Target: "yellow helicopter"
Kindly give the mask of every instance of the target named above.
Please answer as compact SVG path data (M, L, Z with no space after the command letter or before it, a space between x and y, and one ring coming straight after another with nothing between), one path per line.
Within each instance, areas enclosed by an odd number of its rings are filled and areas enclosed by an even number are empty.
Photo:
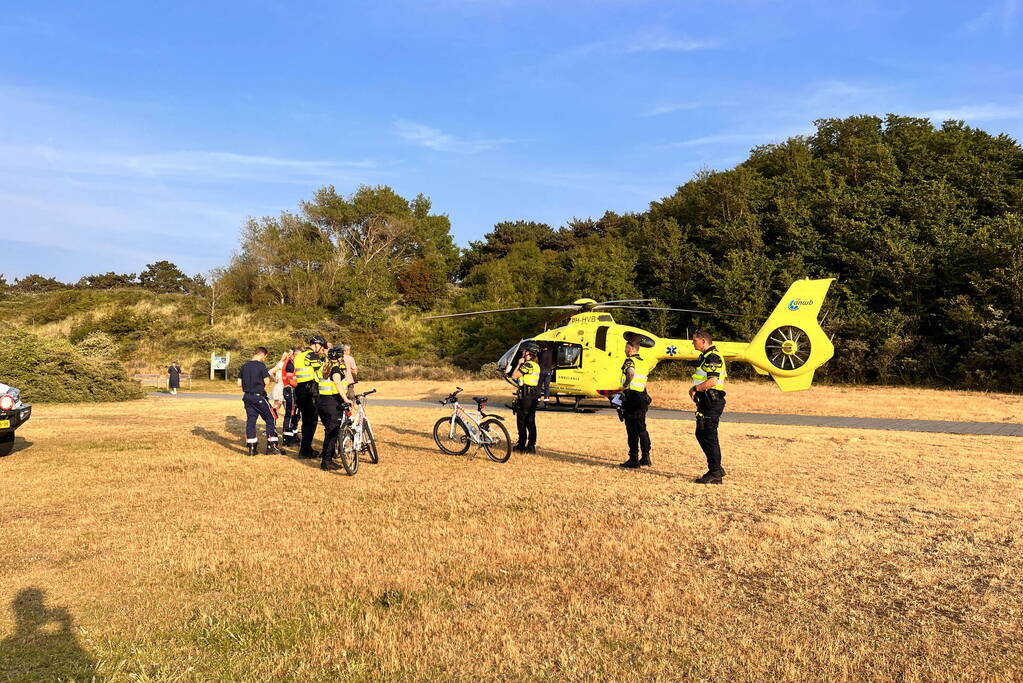
M689 339L661 338L645 330L615 323L607 309L622 309L714 313L707 311L634 305L645 300L629 300L598 302L592 299L579 299L572 304L491 310L431 316L427 319L449 318L527 310L550 309L572 311L565 325L547 330L531 339L524 339L504 353L497 364L503 378L510 382L509 376L517 365L521 344L532 340L553 350L555 365L551 386L551 396L574 397L577 408L582 398L606 397L620 391L621 366L624 360L626 339L638 334L642 349L641 356L651 355L652 367L664 360L696 360L700 354ZM815 370L834 356L834 346L821 327L818 319L824 299L833 279L801 279L792 284L761 328L750 342L715 341L716 348L727 361L750 363L759 374L771 376L782 391L804 390L810 387Z

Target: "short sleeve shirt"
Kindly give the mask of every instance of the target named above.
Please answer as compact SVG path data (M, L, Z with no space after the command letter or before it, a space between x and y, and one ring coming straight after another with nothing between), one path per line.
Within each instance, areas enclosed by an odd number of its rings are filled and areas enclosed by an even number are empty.
M711 377L716 378L720 377L720 372L723 365L723 360L715 347L711 347L702 353L698 360L697 367L702 367L706 370L707 378Z
M265 392L265 388L264 379L270 377L269 371L264 363L254 360L250 360L242 365L240 371L240 375L243 391L254 393L261 393Z

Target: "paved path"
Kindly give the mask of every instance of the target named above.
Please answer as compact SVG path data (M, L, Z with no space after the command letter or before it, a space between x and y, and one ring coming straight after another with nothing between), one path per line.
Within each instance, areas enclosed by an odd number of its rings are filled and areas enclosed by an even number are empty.
M855 417L733 412L725 411L723 421L742 423L902 431L940 433L1013 436L1023 437L1023 423L979 422ZM390 407L432 408L440 411L441 407L437 401L390 399L372 399L372 404ZM240 401L242 395L188 392L176 396L158 392L150 395L169 400L188 398L224 399ZM647 416L654 419L693 420L692 412L651 408ZM507 411L503 404L488 406L488 410Z

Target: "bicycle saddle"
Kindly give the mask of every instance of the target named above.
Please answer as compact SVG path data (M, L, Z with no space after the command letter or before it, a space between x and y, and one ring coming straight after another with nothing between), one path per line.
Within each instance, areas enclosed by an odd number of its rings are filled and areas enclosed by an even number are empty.
M478 397L473 397L475 402L478 403L487 403L489 399L488 397L480 397L476 396Z

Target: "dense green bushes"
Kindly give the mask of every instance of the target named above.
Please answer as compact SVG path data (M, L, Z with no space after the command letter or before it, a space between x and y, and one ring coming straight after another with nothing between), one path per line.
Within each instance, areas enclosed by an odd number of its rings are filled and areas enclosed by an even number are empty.
M860 116L817 121L815 134L757 148L733 170L701 173L641 213L572 221L560 229L530 221L502 222L460 254L452 241L447 216L435 213L425 196L407 200L386 187L361 187L347 198L324 186L296 212L247 222L238 253L227 267L185 283L171 263L151 263L144 282L155 291L190 292L158 295L140 288L103 290L126 280L112 272L80 284L95 289L53 292L53 283L36 275L19 280L0 304L0 319L39 325L71 320L69 338L80 342L99 332L113 339L123 360L139 358L163 365L172 356L193 360L223 349L244 360L257 344L276 352L315 333L353 344L368 366L399 375L414 367L475 370L499 357L511 344L543 328L544 312L423 323L421 313L567 303L579 297L651 299L666 306L719 310L744 314L731 320L616 311L616 320L679 337L697 327L709 327L720 339L750 339L790 283L801 277L837 277L827 303L826 331L834 334L837 355L816 376L834 381L907 383L1023 391L1023 149L1012 139L948 121L939 128L922 118ZM662 376L684 372L665 363Z
M702 172L671 196L652 203L646 213L573 222L559 231L536 223L502 223L469 249L463 261L465 293L453 301L458 308L494 308L562 303L581 296L614 298L633 294L678 307L720 310L746 314L738 319L671 318L669 328L678 335L697 325L710 327L722 339L749 339L793 280L803 277L837 277L828 301L826 329L835 335L836 357L819 371L818 378L859 382L912 383L1023 391L1023 151L1015 141L950 121L936 129L926 118L859 116L818 121L816 134L754 149L747 160L728 172ZM476 365L537 328L538 315L443 324L455 358ZM655 319L632 317L638 324L653 325Z
M0 380L21 390L24 401L31 403L58 402L115 401L140 398L144 395L140 386L127 378L123 369L114 359L104 358L102 349L105 339L93 337L83 352L64 339L44 339L21 328L9 327L0 329Z

